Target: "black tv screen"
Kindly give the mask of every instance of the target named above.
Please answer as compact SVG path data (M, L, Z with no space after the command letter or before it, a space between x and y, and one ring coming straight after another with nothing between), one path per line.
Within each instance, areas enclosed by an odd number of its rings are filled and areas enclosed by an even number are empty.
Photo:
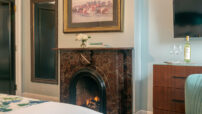
M184 37L188 35L192 37L201 37L202 35L202 0L173 0L174 14L174 37L176 38L180 38Z

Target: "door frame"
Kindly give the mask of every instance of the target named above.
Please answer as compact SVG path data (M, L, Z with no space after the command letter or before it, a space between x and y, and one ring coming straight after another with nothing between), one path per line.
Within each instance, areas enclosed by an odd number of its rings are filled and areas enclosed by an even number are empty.
M15 50L14 51L13 49L15 57L14 55L15 61L14 59L15 65L14 69L15 75L16 92L16 96L17 95L21 96L22 94L22 79L23 75L22 70L23 66L22 65L22 40L23 42L22 35L22 15L23 17L22 12L23 12L22 7L23 3L22 5L22 0L0 0L1 1L13 2L13 4L15 4L14 8L15 12L14 10L15 20L15 39L14 37L15 41L15 45L14 46Z
M15 34L16 32L15 37L16 38L15 47L16 47L15 54L16 55L15 58L16 61L14 62L17 64L15 64L16 82L17 87L16 94L17 95L21 96L22 94L23 89L22 86L22 81L23 83L22 78L23 75L22 70L23 67L22 62L22 40L23 42L22 36L23 38L22 33L22 16L23 18L22 12L23 12L22 8L23 4L22 5L22 0L16 0L15 3L16 8L15 15Z

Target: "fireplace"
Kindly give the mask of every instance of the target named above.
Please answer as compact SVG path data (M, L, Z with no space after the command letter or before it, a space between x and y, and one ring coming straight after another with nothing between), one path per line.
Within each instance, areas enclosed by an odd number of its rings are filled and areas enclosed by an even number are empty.
M73 48L71 49L61 49L60 52L60 100L61 102L74 104L88 108L106 114L132 114L132 49L126 48Z
M101 112L105 114L106 114L106 93L105 84L102 78L101 77L95 70L89 69L85 68L87 69L82 69L77 72L73 75L71 80L70 83L70 89L69 87L70 92L69 95L70 93L69 99L70 97L70 103L85 107L97 111Z

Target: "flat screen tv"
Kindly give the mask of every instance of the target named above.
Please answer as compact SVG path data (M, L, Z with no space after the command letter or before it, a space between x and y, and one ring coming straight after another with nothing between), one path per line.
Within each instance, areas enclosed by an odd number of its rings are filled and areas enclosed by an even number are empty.
M174 16L174 37L177 38L182 38L188 35L192 37L201 37L202 35L202 0L173 0Z

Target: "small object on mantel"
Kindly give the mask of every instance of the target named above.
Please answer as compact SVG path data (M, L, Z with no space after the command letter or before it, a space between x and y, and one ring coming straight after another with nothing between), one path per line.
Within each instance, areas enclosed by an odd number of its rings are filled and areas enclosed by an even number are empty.
M105 43L104 47L109 48L111 48L111 46L106 44Z
M95 42L93 43L88 43L87 47L104 47L103 42Z
M103 45L103 42L96 42L94 43L89 43L89 45Z
M81 41L82 42L80 46L82 48L86 48L86 44L87 40L91 38L91 36L84 34L81 33L77 35L76 40L77 41Z
M93 47L91 48L100 47L110 48L111 46L107 44L105 44L102 42L96 42L94 43L88 43L88 46L86 47Z

